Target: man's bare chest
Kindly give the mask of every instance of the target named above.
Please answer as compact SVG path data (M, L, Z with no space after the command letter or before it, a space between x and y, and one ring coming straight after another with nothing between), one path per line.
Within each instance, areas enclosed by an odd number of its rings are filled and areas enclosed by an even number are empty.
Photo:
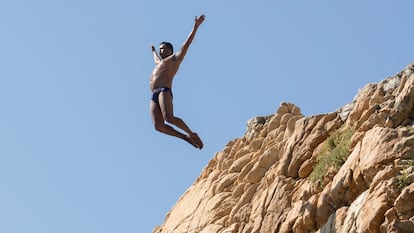
M160 75L168 75L166 76L174 75L177 71L179 67L178 63L170 60L166 60L168 61L162 61L156 66L154 72Z

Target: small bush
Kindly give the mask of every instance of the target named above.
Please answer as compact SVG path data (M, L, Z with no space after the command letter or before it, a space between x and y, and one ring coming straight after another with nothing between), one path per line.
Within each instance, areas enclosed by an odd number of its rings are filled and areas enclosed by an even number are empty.
M322 147L321 152L318 156L314 169L310 175L310 179L315 182L321 182L321 185L325 185L323 181L329 175L337 172L340 168L345 162L349 154L350 146L350 141L354 131L346 129L347 130L338 130L333 133L324 143Z
M410 159L405 161L405 166L404 164L402 169L403 169L397 177L397 187L399 188L403 188L409 186L412 182L412 180L410 180L410 172L409 174L410 167L414 167L414 159Z
M408 176L407 172L403 171L400 175L397 176L397 187L399 188L403 188L411 184L411 183Z
M414 166L414 157L413 159L409 159L407 162L407 167L409 167L412 166L410 167Z

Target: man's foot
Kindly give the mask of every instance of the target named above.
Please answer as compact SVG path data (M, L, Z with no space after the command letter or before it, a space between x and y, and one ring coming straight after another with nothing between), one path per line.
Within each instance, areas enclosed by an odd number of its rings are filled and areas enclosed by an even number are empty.
M196 148L200 148L199 147L195 140L189 136L186 136L185 140L189 143Z
M194 133L190 134L190 136L193 141L195 141L196 147L197 148L202 149L203 147L203 143L197 134L198 133Z

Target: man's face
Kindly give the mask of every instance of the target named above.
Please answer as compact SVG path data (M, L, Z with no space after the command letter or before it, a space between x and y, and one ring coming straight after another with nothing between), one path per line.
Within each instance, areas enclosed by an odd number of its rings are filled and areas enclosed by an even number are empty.
M163 44L161 44L159 48L159 53L162 58L165 58L171 55L172 53L171 47L170 49L167 45Z

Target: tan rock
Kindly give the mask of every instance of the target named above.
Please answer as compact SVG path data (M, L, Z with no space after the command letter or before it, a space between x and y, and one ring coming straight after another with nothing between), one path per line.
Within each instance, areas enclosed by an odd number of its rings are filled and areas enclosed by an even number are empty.
M210 233L325 232L355 233L376 232L413 232L413 224L409 220L414 214L414 133L412 127L414 116L414 62L393 77L388 78L377 84L370 84L361 89L351 103L339 108L336 112L311 116L303 116L299 108L291 103L281 103L274 115L253 118L248 121L245 135L228 143L223 150L215 154L195 182L181 197L167 215L163 224L154 228L154 233ZM324 178L325 187L312 182L308 177L313 170L324 143L331 134L338 129L351 129L356 131L351 140L349 154L342 166Z
M406 218L414 216L414 183L412 183L412 184L404 188L394 203L395 208L398 213Z

